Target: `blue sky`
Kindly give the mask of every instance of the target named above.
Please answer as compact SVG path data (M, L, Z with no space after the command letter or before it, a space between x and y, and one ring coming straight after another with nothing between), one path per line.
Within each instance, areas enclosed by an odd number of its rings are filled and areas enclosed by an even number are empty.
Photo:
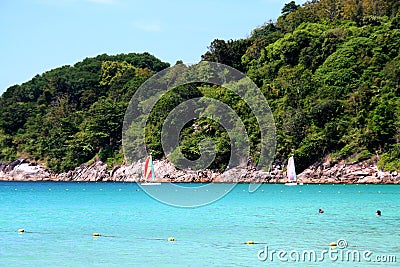
M282 7L291 0L254 0L250 1L226 0L205 0L199 1L181 0L140 0L1 0L0 5L0 33L1 39L0 94L10 86L28 81L37 74L65 65L72 65L88 57L93 57L106 52L110 55L134 52L148 52L164 61L174 64L178 59L187 63L199 62L201 55L207 51L207 46L216 38L227 40L245 38L255 28L270 20L275 21L280 14ZM298 4L305 2L297 0Z

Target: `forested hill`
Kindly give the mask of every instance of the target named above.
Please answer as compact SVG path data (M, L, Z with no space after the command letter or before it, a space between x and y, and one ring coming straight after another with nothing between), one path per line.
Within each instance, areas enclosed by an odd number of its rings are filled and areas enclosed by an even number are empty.
M148 53L138 54L132 53L113 56L103 54L93 58L87 58L73 66L64 66L36 76L28 82L8 88L0 100L0 160L9 161L22 156L44 163L55 172L71 169L96 157L107 160L111 163L122 162L122 156L120 151L122 124L126 108L136 89L148 78L158 71L167 68L169 64L161 61Z
M269 22L253 30L249 38L237 40L213 40L208 50L201 58L226 64L245 72L262 90L274 114L277 130L277 144L276 159L285 161L290 154L294 153L300 170L327 157L332 161L352 161L377 160L380 167L387 170L400 170L400 2L385 0L314 0L300 6L293 1L283 6L281 16L274 22ZM124 162L121 147L121 131L124 112L133 93L149 76L169 66L148 53L111 56L101 55L95 58L88 58L72 66L64 66L37 76L28 82L8 88L0 100L0 160L9 161L22 156L42 162L55 171L64 171L98 158L112 165ZM163 119L174 106L191 97L204 96L216 98L227 103L236 111L243 121L250 137L253 160L257 161L259 136L259 130L253 115L237 96L221 88L208 85L179 87L156 105L153 118L148 125L147 145L157 159L163 157L159 133ZM182 132L180 147L187 158L196 159L199 155L198 142L207 137L214 137L218 153L212 168L222 168L227 164L230 153L229 139L225 130L218 124L208 119L197 119L195 131L189 124Z

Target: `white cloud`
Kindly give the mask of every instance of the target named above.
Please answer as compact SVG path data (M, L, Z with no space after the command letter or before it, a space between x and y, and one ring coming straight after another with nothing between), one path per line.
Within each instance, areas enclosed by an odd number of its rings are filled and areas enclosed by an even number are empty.
M135 22L134 24L135 28L136 28L142 31L151 32L159 32L161 29L161 25L157 22L147 22L142 21L138 22Z

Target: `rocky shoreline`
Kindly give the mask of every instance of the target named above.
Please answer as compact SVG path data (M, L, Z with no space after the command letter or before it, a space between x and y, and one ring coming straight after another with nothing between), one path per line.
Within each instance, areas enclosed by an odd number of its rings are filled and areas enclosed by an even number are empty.
M49 170L44 167L26 159L19 159L9 164L0 162L0 181L49 181L72 182L143 182L142 171L143 167L143 163L139 162L129 165L115 166L111 168L106 164L98 160L92 164L84 164L68 172L57 174ZM378 170L375 164L366 162L356 163L343 163L333 164L326 162L312 165L297 176L298 182L308 184L400 184L400 175L396 172L385 172ZM172 163L165 160L153 162L155 166L156 180L159 182L231 182L236 183L240 182L245 183L286 183L286 179L284 167L280 165L273 165L272 170L268 172L257 170L253 167L231 169L222 173L210 170L200 171L189 171L177 170Z

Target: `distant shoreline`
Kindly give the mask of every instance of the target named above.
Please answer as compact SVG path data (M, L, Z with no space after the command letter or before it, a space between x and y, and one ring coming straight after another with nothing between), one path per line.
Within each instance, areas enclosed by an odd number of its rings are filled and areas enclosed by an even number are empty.
M83 183L88 184L135 184L135 183L139 184L141 182L129 181L85 181L86 182L78 181L68 181L46 180L0 180L0 183L14 182L17 183L54 183L77 184ZM262 182L258 183L244 182L239 182L235 183L231 182L159 182L162 184L167 184L171 183L176 184L206 184L210 183L221 184L253 184L274 185L283 185L286 183L274 183ZM303 186L312 185L373 185L400 185L400 183L303 183L302 185L298 185L299 187Z
M108 165L103 162L99 161L89 164L84 164L74 169L64 173L57 174L37 164L26 159L19 159L9 164L0 162L0 181L17 181L32 182L36 181L47 182L127 182L131 183L138 182L144 182L142 173L143 163L139 162L129 165L125 165L113 166L111 170ZM270 172L258 170L253 167L239 168L235 168L224 172L220 172L211 170L197 171L185 171L176 169L173 164L165 160L161 161L155 161L156 182L169 183L246 183L283 184L287 182L286 173L283 166L277 165L273 165ZM348 163L338 164L322 163L311 166L297 175L298 182L305 184L400 184L400 175L396 172L385 172L378 170L375 164L363 162L364 163Z

